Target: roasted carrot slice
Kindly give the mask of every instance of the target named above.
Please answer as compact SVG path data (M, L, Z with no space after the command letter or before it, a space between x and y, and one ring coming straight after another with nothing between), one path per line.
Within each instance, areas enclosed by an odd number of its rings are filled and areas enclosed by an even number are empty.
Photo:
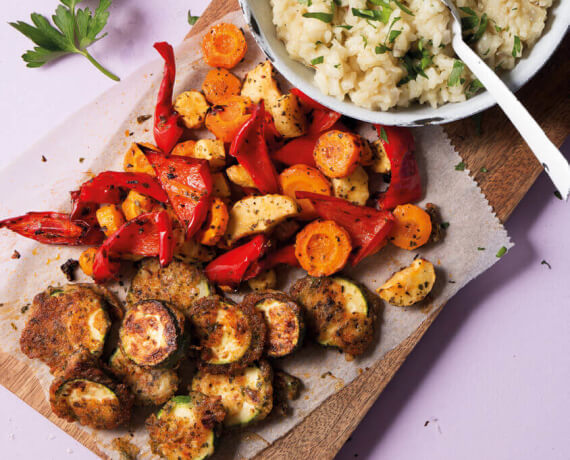
M192 140L187 141L176 144L171 153L171 155L185 156L189 157L193 157L196 143L196 141Z
M202 42L202 49L205 62L212 67L220 67L230 69L236 66L246 54L247 48L247 44L244 36L241 30L233 24L229 23L221 23L211 27L205 35Z
M201 229L197 234L197 239L202 245L212 246L216 245L221 238L225 234L229 218L228 208L223 200L218 197L213 197L207 217Z
M250 110L252 103L250 99L242 96L230 96L221 104L213 106L207 116L205 122L206 128L222 141L228 143L236 136L237 132L246 121L251 117Z
M318 169L303 164L300 164L289 167L280 174L279 179L283 194L292 198L296 199L296 191L306 191L329 196L331 195L331 185L327 179ZM316 217L314 208L309 199L299 199L297 201L302 210L298 217L302 219L312 219Z
M327 220L324 221L318 220L307 225L296 237L295 254L302 268L306 270L310 276L328 276L333 274L342 269L346 264L352 249L350 237L347 231L333 221Z
M219 104L229 97L240 94L241 84L240 79L225 69L220 68L210 70L206 76L202 85L202 90L207 100L212 104Z
M423 245L428 242L432 229L431 220L429 214L419 207L412 204L404 204L396 207L392 212L395 218L395 222L388 239L396 246L408 250L413 250Z
M340 178L349 176L354 170L361 159L362 153L362 141L360 137L354 134L336 130L332 130L321 135L318 140L313 153L317 167L328 177L333 178Z

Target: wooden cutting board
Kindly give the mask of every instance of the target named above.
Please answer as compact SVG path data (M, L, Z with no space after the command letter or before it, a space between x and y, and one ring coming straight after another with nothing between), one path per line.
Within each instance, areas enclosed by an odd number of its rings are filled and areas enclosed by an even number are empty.
M443 307L441 307L400 345L385 355L383 359L325 402L293 430L258 455L259 459L285 459L289 460L311 458L322 460L333 458L345 442L434 320ZM505 222L543 169L510 123L498 108L492 108L482 113L481 134L477 134L476 124L471 118L444 126L446 131L487 198L501 221ZM570 130L570 87L567 83L570 79L570 38L566 37L556 54L537 76L517 94L556 145L561 145ZM76 424L67 423L53 415L37 379L26 365L5 353L0 353L0 383L32 407L102 458L107 458L98 448L96 442ZM236 0L213 0L187 36L192 36L228 13L240 9ZM480 172L483 167L489 172Z

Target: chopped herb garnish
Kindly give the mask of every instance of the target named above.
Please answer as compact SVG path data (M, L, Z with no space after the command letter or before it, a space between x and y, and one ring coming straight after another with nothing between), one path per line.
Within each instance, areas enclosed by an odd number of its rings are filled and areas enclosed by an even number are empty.
M306 4L308 6L312 6L312 0L296 0L299 2L297 3Z
M336 27L342 28L348 30L349 30L353 28L353 26L349 25L336 25Z
M551 265L545 260L542 260L541 263L541 265L545 265L549 268L547 269L552 269Z
M462 161L461 161L454 167L456 171L464 171L465 169L465 163Z
M333 14L331 13L315 12L308 12L303 14L303 17L308 18L318 19L319 20L326 23L331 23L333 18Z
M386 45L380 44L375 47L375 53L378 54L383 54L390 50Z
M401 30L392 30L389 35L388 40L389 43L393 43L395 40L402 32Z
M500 32L504 29L503 28L495 24L495 28L496 32Z
M481 167L480 170L480 172L485 173L489 172L487 171L489 170L485 167Z
M474 79L465 90L465 94L467 98L468 99L474 96L479 90L484 89L484 85L477 79Z
M342 0L333 0L333 3L337 5L338 6L342 6Z
M315 58L310 61L311 63L311 65L315 65L322 64L324 61L324 57L322 56L318 56L320 57Z
M393 0L394 3L403 11L409 15L414 16L414 14L410 9L403 5L400 1L396 0Z
M504 246L500 248L496 255L497 258L501 258L507 252L507 248Z
M191 25L193 25L199 20L200 16L194 16L192 15L190 10L188 10L188 23Z
M470 38L469 42L475 42L479 40L482 36L486 29L488 24L488 18L486 13L484 13L481 18L479 25L479 27L473 36L471 37Z
M339 64L335 64L334 66L335 68L339 68L340 66L340 62Z
M458 60L454 60L453 68L448 79L448 86L452 87L458 85L460 82L461 75L464 69L464 65L462 61Z
M381 10L363 9L352 8L351 11L354 16L360 17L374 21L379 21L385 24L387 24L389 20L392 10L387 4L387 2L382 2L381 6ZM379 2L383 0L375 0L370 3Z
M521 52L522 47L521 45L521 41L519 36L515 35L514 39L514 43L512 52L512 56L515 57L519 56Z
M423 43L423 39L420 39L417 43L417 50L411 49L400 59L403 66L407 70L407 75L398 82L397 86L400 86L412 80L416 80L417 76L419 75L427 79L428 77L424 70L432 64L432 57L427 49L424 48Z
M468 7L460 7L461 11L467 14L467 16L461 18L461 22L462 28L465 31L471 30L476 28L479 24L479 19L475 11Z
M361 34L361 36L363 40L364 44L364 47L365 49L368 43L367 37L365 35Z
M557 190L555 191L554 192L554 196L560 200L563 200L561 193Z
M386 132L384 128L385 127L381 127L380 137L387 143L389 143L388 137Z
M477 247L477 250L479 251L483 251L487 248L483 247Z
M443 229L447 229L450 225L450 223L448 222L442 222L440 225L441 228Z

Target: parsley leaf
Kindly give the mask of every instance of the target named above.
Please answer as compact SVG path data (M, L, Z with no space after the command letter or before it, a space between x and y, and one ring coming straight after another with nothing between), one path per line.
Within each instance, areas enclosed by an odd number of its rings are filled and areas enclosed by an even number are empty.
M470 83L465 92L465 94L467 98L468 99L474 96L479 90L484 89L484 86L477 78Z
M516 58L517 57L521 54L521 49L522 49L520 37L516 35L515 34L513 48L512 52L512 56Z
M193 25L199 20L200 16L194 16L192 15L190 10L188 10L188 21L189 25Z
M464 66L463 62L459 60L455 60L453 66L453 67L448 79L448 86L452 87L458 85L460 82L460 78L463 71L464 70Z
M393 43L395 40L402 32L401 30L391 30L389 36L388 41L389 43Z
M391 14L393 10L390 7L388 3L383 0L372 0L370 3L381 6L381 10L366 9L362 9L352 8L351 11L354 16L363 18L375 21L379 21L387 25Z
M311 65L313 65L322 64L324 61L324 56L320 56L316 58L315 58L310 61Z
M397 0L393 0L394 3L403 11L409 15L414 16L415 16L413 12L405 6L399 1Z
M314 18L326 23L331 23L333 19L333 14L331 13L315 12L308 12L303 14L303 17L308 18Z
M465 163L462 161L455 165L455 170L458 171L464 171L465 169Z
M385 127L381 127L381 131L380 136L386 143L389 143L388 137L386 132L384 128Z
M112 0L101 0L93 13L88 7L76 10L76 6L83 0L60 0L62 4L57 7L55 13L52 17L53 22L57 28L52 25L46 17L37 13L31 13L32 25L22 21L8 23L13 27L38 45L22 54L22 58L30 68L36 68L65 55L73 53L82 55L104 74L115 81L120 81L118 77L106 69L93 58L86 48L107 35L107 33L100 35L108 20L110 7Z
M428 77L424 70L432 64L432 57L427 49L424 48L423 39L420 39L417 43L417 50L411 49L400 59L403 66L407 70L407 75L400 80L396 86L400 86L409 82L409 81L416 80L418 75L419 75L427 79Z
M507 252L507 248L504 246L502 246L499 250L496 255L497 258L501 258Z

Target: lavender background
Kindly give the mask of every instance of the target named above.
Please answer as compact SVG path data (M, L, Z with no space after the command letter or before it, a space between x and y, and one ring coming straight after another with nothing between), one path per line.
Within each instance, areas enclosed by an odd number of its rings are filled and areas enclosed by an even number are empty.
M341 460L394 458L449 459L570 459L569 431L570 411L570 363L567 348L570 343L570 207L553 196L553 188L543 173L506 225L516 246L491 269L466 287L448 304L337 457ZM22 0L8 3L0 11L0 88L2 148L0 168L74 112L113 84L81 57L69 57L39 70L27 69L19 57L31 43L7 25L8 21L27 19L32 11L50 14L55 9L56 1ZM107 30L109 36L89 49L111 70L124 77L155 56L152 43L160 39L178 43L188 31L187 10L199 16L208 3L204 0L170 0L166 2L147 0L115 0ZM94 455L0 386L0 442L4 459L95 459ZM93 6L99 2L87 0L83 4ZM570 158L570 141L565 154Z

